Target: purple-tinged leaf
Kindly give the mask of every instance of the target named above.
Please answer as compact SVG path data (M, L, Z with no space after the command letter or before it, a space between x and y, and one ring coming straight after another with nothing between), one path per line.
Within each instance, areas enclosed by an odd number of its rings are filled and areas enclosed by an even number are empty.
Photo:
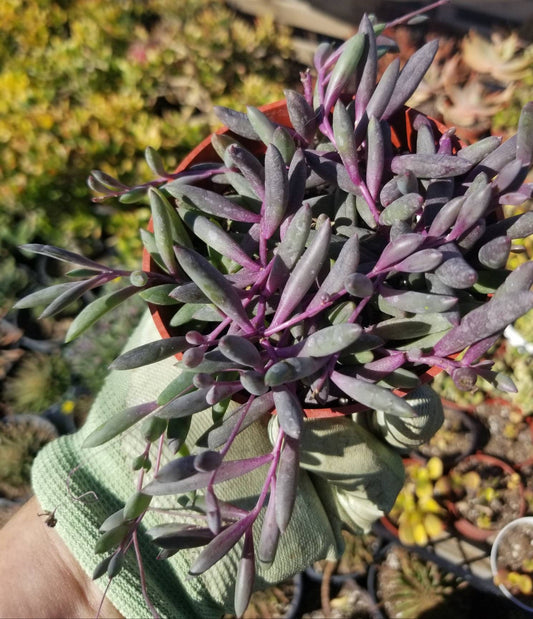
M357 195L361 193L360 189L351 179L345 166L331 159L311 151L305 151L306 160L312 171L327 182L334 185L338 185L339 188L347 193L351 193Z
M254 544L251 526L245 533L244 544L240 561L238 566L235 584L234 605L235 614L238 618L242 617L249 604L253 590L255 577Z
M280 428L284 431L287 436L298 439L302 431L304 414L298 397L285 386L277 386L273 390L274 403Z
M185 222L199 239L203 240L207 246L252 272L257 272L260 268L258 264L254 261L228 233L223 230L219 224L193 211L179 208L179 212Z
M303 204L295 213L285 233L281 242L276 249L276 254L282 261L285 266L289 271L293 269L305 249L306 243L311 229L312 217L311 207L307 204Z
M247 106L247 115L251 125L261 141L267 146L272 142L275 129L278 125L276 123L269 119L267 115L257 108L253 106Z
M518 216L518 218L507 228L506 234L509 238L514 239L521 238L525 238L533 234L533 211L528 211Z
M427 249L423 249L412 254L403 260L394 265L394 270L401 272L414 273L420 273L432 271L440 265L443 259L443 253L436 249L429 248Z
M342 47L342 51L330 75L329 81L324 98L324 109L328 114L330 109L334 106L337 100L347 83L353 75L358 65L365 47L365 36L361 33L357 33L345 42Z
M176 198L184 199L187 205L193 206L205 213L219 218L248 223L256 223L260 221L260 216L228 199L219 193L194 186L172 182L165 185L165 190Z
M215 382L215 378L212 374L202 373L198 373L193 375L193 385L198 389L207 389L211 387Z
M276 507L275 486L271 488L271 492L267 507L265 511L258 548L258 558L262 563L271 564L274 560L277 551L280 535L280 531L276 519Z
M502 143L476 166L472 169L471 173L472 177L481 171L485 171L490 178L497 173L508 163L516 158L517 135L514 135Z
M460 362L465 366L469 366L476 362L495 344L499 337L499 335L492 335L477 342L468 347Z
M478 371L479 376L480 376L501 391L508 393L517 393L518 391L516 386L510 377L506 375L501 372L496 372L489 370L480 368Z
M150 402L130 407L117 413L108 419L89 434L83 443L83 448L89 448L98 447L122 433L144 418L158 407L156 402Z
M450 241L459 238L481 218L485 215L490 206L493 190L491 186L483 184L474 191L468 191L465 195L465 199L460 209L452 231L450 234Z
M227 335L220 340L218 347L222 354L232 361L244 365L254 368L258 368L262 367L262 362L261 357L255 345L249 340L241 336Z
M261 235L268 240L278 229L287 209L289 194L289 183L287 171L283 158L279 150L273 144L269 144L266 151L265 158L265 192L263 208L263 214L261 222Z
M374 290L374 286L371 280L365 275L361 273L353 273L347 277L344 282L344 286L349 295L356 297L361 298L372 296Z
M251 370L246 372L242 372L240 376L240 381L242 386L248 393L252 395L259 396L264 394L268 391L268 387L264 384L264 376L262 372Z
M503 269L507 262L511 246L511 238L507 236L503 236L494 238L483 245L478 252L478 258L481 263L491 269Z
M440 280L449 287L456 289L464 289L469 288L475 284L477 280L477 271L468 264L457 247L454 243L449 243L439 246L443 259L440 265L436 268L435 273Z
M413 172L418 178L448 178L463 175L472 168L472 164L468 161L452 155L436 154L432 155L424 154L405 154L394 157L391 163L391 170L397 174L404 174L409 171Z
M213 472L205 473L196 473L186 477L180 476L181 471L173 472L179 459L173 461L161 468L155 478L142 489L144 493L154 496L181 494L202 488L208 486L213 476ZM232 460L223 462L216 471L215 484L220 483L238 477L254 470L271 462L272 458L272 454L267 454L253 458L238 460ZM162 475L167 479L162 481Z
M102 272L109 271L109 267L96 262L76 253L50 245L36 244L25 244L20 246L20 249L26 251L46 256L58 260L67 262L85 267L98 272Z
M428 154L433 155L437 152L434 133L428 121L423 123L419 123L417 130L416 141L416 154ZM452 154L444 152L439 147L439 152L442 154Z
M211 450L205 450L194 456L193 464L194 468L197 472L207 472L215 470L222 462L222 456L219 452Z
M234 143L229 145L226 151L226 156L230 164L237 167L249 183L257 197L262 200L264 196L265 171L263 166L253 154L241 145Z
M187 348L184 352L181 360L183 365L188 369L196 368L204 359L208 346L206 345L199 345L201 346L191 347Z
M209 407L206 401L207 389L199 389L174 398L160 408L156 414L163 419L168 419L184 417L191 415L204 410Z
M326 277L321 284L317 292L308 305L308 311L321 305L331 297L343 289L346 278L357 270L359 263L360 256L359 245L359 239L357 234L353 234L343 245L335 262Z
M523 185L519 190L503 194L499 196L498 203L502 205L518 206L522 204L527 200L531 199L532 193L530 185Z
M415 233L409 233L397 238L392 241L385 247L375 265L373 269L374 272L381 271L390 267L413 253L421 246L425 239L422 235Z
M374 116L370 116L368 124L367 137L367 154L366 183L369 191L373 199L377 198L381 185L385 162L385 146L382 128L379 120Z
M169 419L167 425L167 444L169 449L173 455L176 455L186 441L190 428L192 420L192 416L183 418Z
M358 87L357 88L357 95L355 98L355 105L356 121L361 118L368 104L373 91L376 85L377 77L377 46L374 28L366 12L362 18L360 24L359 31L366 36L365 61Z
M248 117L245 113L239 112L226 107L216 105L213 109L218 119L234 133L248 139L255 140L260 138L252 126Z
M331 43L325 42L321 42L316 48L313 58L313 64L317 69L321 69L325 64L328 58L332 55L333 49Z
M489 136L478 141L459 150L457 156L465 159L474 165L478 164L494 151L502 142L502 138L498 136Z
M435 333L439 333L450 328L450 324L446 317L440 313L425 313L410 318L397 317L385 320L377 324L372 332L385 340L404 340L418 338Z
M438 313L446 311L450 309L457 304L457 297L449 295L444 295L420 292L413 290L397 290L387 285L383 284L379 287L379 292L388 303L399 310L417 314L422 313Z
M108 312L127 299L139 291L138 287L132 286L127 287L117 290L97 298L84 308L74 319L70 325L65 338L66 343L72 341Z
M214 535L212 531L207 528L197 527L188 523L167 522L153 527L147 531L147 535L149 536L153 543L162 548L169 549L183 549L204 546L213 539Z
M231 397L242 389L240 381L234 381L230 382L217 382L209 388L206 397L206 402L212 406L221 401Z
M289 209L291 213L302 204L305 194L305 190L308 172L304 153L302 149L297 149L290 163L288 172L289 184ZM286 228L282 226L282 238L284 238L286 232ZM286 219L286 222L291 220Z
M222 312L235 321L247 332L253 332L253 328L243 306L237 289L228 282L221 273L210 264L208 260L195 251L176 246L175 251L179 264L185 272L198 286L202 291Z
M441 154L452 155L454 146L457 140L455 137L455 128L453 127L444 132L441 136L439 140L439 146L437 152Z
M212 374L215 373L235 370L239 366L234 362L229 361L216 349L206 353L201 361L194 366L190 366L182 360L181 364L178 364L180 369L186 372L193 371L196 373L201 372Z
M29 308L41 305L48 305L39 318L42 318L52 315L67 306L81 296L85 292L96 285L95 279L92 278L87 280L57 284L34 292L20 299L14 306L15 309Z
M518 158L506 164L492 182L497 193L502 193L506 191L513 191L519 188L523 181L525 180L528 170Z
M529 261L524 263L523 263L510 272L505 280L494 293L493 299L505 299L513 296L518 293L530 290L530 289L533 284L533 261Z
M206 547L195 560L188 572L192 575L197 575L201 574L210 568L228 553L237 543L252 524L255 516L252 512L246 516L221 531Z
M184 336L177 336L164 339L157 340L131 349L119 356L110 364L109 368L116 370L124 370L131 369L157 362L163 359L167 358L185 350L189 345Z
M433 60L438 49L439 41L436 39L427 43L415 52L407 61L403 67L382 117L387 120L406 103L418 87Z
M500 296L496 295L486 304L473 310L464 316L459 325L451 329L434 347L434 355L445 356L461 351L468 346L495 334L503 332L504 328L533 308L533 292L521 290L511 295Z
M274 411L274 401L272 392L270 391L263 395L256 397L250 405L245 404L234 410L222 421L221 425L212 429L209 433L207 441L209 448L213 449L219 447L225 443L231 435L245 408L248 407L246 415L240 426L241 431L265 415Z
M362 404L370 409L386 411L392 415L411 417L416 416L416 411L403 399L393 393L389 390L364 380L352 376L348 376L335 371L331 375L331 379L336 386L353 400Z
M108 566L110 562L114 555L110 555L97 564L92 574L92 580L96 580L105 574L106 574Z
M355 140L353 120L342 101L338 100L335 105L333 112L332 125L336 147L341 158L351 179L356 183L360 183L360 176L358 164L357 147Z
M106 173L100 170L92 170L90 174L97 182L108 190L116 191L120 191L128 188L128 186Z
M328 361L324 358L306 357L293 357L278 361L271 366L267 371L264 378L265 384L270 387L274 387L299 380L308 376L314 373Z
M464 367L460 367L454 369L451 373L451 377L453 381L456 388L462 391L471 391L475 388L477 379L477 372L472 368Z
M284 162L288 165L296 151L296 144L290 132L287 128L280 125L281 126L277 126L273 134L271 143L278 149Z
M168 174L166 170L162 159L159 153L155 149L150 146L147 146L144 153L146 162L153 173L163 178L166 178Z
M294 505L296 499L299 473L299 452L300 446L298 440L289 436L285 436L282 453L281 454L277 472L275 496L275 503L276 519L277 525L281 533L285 532L291 517Z
M294 267L283 290L274 316L271 323L271 326L279 325L285 321L300 302L313 284L318 274L328 255L331 236L331 230L329 218L320 228L307 248Z
M424 201L422 197L417 193L409 193L399 197L388 205L381 213L379 219L380 224L390 226L397 222L410 220L420 209Z
M529 101L523 108L519 119L517 135L516 155L518 160L525 166L530 167L533 161L533 102Z
M293 127L299 136L308 144L312 143L316 130L316 117L313 109L308 103L303 95L294 90L286 89L284 92L287 103L287 109L290 120Z
M428 231L428 236L437 237L443 236L454 224L465 200L465 196L459 196L452 199L442 206L435 216Z

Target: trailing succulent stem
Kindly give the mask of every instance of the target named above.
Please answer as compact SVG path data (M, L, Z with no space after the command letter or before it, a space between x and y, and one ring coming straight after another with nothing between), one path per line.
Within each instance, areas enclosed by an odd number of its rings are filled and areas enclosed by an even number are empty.
M18 302L18 308L46 304L45 315L58 312L87 291L120 277L125 286L98 298L77 315L66 338L73 339L112 308L135 294L167 311L173 336L129 350L111 365L116 370L132 369L179 354L175 378L156 400L127 409L90 435L85 445L98 446L142 420L147 444L135 465L142 471L138 494L106 525L98 551L112 551L101 570L114 576L153 495L182 495L185 512L203 514L198 525L170 524L148 531L164 558L183 548L204 547L191 567L192 575L205 572L243 538L242 560L237 581L236 608L245 609L254 575L252 528L260 510L267 507L257 554L260 561L272 562L295 501L305 409L351 404L403 417L415 416L415 409L393 390L414 388L427 365L446 370L458 384L468 389L478 375L504 385L481 357L507 325L533 307L533 266L528 262L509 274L503 267L514 240L533 233L531 212L502 222L498 212L512 191L513 201L530 199L533 187L523 182L532 162L533 103L524 107L517 136L504 143L491 139L462 149L452 130L442 132L432 120L403 108L432 62L438 44L431 42L416 52L402 70L393 62L376 85L378 51L382 53L381 28L364 16L358 33L336 50L323 42L315 54L315 81L303 74L304 93L286 92L289 123L281 125L259 109L249 107L246 113L218 107L218 115L230 131L212 136L212 145L220 160L196 165L182 172L167 174L153 149L147 149L147 161L160 177L147 185L129 187L96 171L90 183L103 197L149 201L154 231L141 233L150 261L149 269L130 272L112 269L55 247L32 245L25 249L76 264L72 282L34 293ZM225 458L236 436L251 423L276 411L280 427L271 452L240 461ZM264 484L253 509L245 511L217 499L216 484L266 465ZM211 407L216 412L214 424L191 452L184 447L192 415ZM164 466L156 464L153 479L142 482L153 451L158 464L164 440L179 456ZM401 135L412 125L412 133L406 142ZM227 407L233 397L240 405Z

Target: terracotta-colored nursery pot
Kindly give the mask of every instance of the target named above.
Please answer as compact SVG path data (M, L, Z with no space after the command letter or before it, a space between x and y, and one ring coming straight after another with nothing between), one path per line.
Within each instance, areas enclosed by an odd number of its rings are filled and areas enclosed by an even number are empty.
M418 113L411 109L405 108L404 114L398 114L398 120L392 127L392 140L395 147L406 143L410 148L414 148L415 133L413 129L413 120ZM190 166L219 160L211 142L211 136L208 136L193 149L182 161L176 169L176 172L184 171ZM347 405L330 408L315 408L304 410L308 418L317 418L343 416L366 410L362 405L356 403L351 405ZM287 111L286 102L282 100L260 107L261 111L278 124L291 127L289 116ZM157 329L162 338L169 338L171 334L167 325L170 314L167 308L163 306L149 305L152 316ZM420 376L421 383L428 383L443 370L437 367L431 367ZM156 271L157 267L145 249L143 252L142 267L144 271ZM261 154L261 145L244 139L239 136L239 140L246 146L253 146L254 154ZM430 120L442 134L447 128L438 121L430 118ZM232 134L226 126L216 131L217 134ZM408 392L398 389L393 392L403 397ZM151 218L148 225L149 231L154 231ZM176 357L180 360L182 354L178 353Z
M448 501L447 506L453 518L453 525L456 530L467 539L476 542L486 542L492 537L497 534L500 529L484 529L479 527L461 515L454 501ZM503 460L487 454L481 453L476 453L466 458L462 462L478 461L484 464L499 467L505 474L512 475L518 472L515 469ZM514 515L514 518L523 517L526 511L526 506L523 483L520 481L518 487L520 496L520 500L518 513Z

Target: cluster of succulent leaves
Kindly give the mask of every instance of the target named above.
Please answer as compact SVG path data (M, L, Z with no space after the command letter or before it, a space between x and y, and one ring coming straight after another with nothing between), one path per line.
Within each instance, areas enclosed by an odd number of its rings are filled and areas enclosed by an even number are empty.
M244 537L235 593L236 614L243 613L253 586L256 557L267 564L274 560L279 537L288 527L296 495L300 442L306 408L352 404L401 416L415 415L414 409L393 390L417 386L420 372L431 365L444 369L463 390L471 387L479 374L508 390L514 386L480 359L507 325L533 306L533 264L526 263L510 273L504 269L513 241L533 232L532 212L501 221L498 217L499 205L530 199L533 187L524 182L533 157L533 103L524 108L516 136L503 143L491 137L461 149L452 129L441 132L425 115L409 112L414 132L402 140L406 123L404 106L433 60L438 42L427 43L402 67L394 60L376 84L379 56L388 48L380 28L364 16L357 34L337 49L322 43L315 54L315 75L302 73L303 92L285 91L290 126L280 125L255 106L243 113L220 106L216 112L230 131L213 135L212 145L220 160L196 165L182 172L168 172L154 149L146 149L146 158L157 179L134 187L96 170L88 183L103 199L115 197L124 204L149 198L154 232L140 231L151 266L134 272L112 268L57 247L30 244L26 249L75 264L70 281L30 295L18 303L19 307L47 304L43 315L53 315L84 294L120 277L125 285L92 301L73 321L66 338L71 341L112 308L136 294L168 314L172 336L129 350L111 364L116 371L136 368L179 354L175 378L156 400L130 408L110 419L87 438L86 447L101 445L140 421L148 445L134 465L143 472L150 467L150 450L167 443L178 457L156 470L153 478L104 524L97 552L112 551L96 571L114 577L139 523L155 495L181 496L185 508L204 511L204 525L171 523L148 532L164 557L193 546L204 546L189 570L194 576L208 570ZM236 436L250 424L275 412L280 426L271 451L246 460L229 460L225 457ZM215 485L266 465L264 485L252 510L246 511L218 500ZM183 447L193 416L212 406L213 425L194 446ZM266 506L258 548L251 537L255 520ZM187 496L198 491L197 499L187 506ZM240 405L227 407L232 398Z

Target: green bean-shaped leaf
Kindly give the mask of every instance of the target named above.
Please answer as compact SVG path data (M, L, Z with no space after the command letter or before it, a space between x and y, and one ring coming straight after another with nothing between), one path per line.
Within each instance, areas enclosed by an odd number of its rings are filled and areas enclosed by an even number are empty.
M87 436L82 447L89 448L97 447L101 445L122 433L144 418L158 407L156 402L148 402L128 408L116 414L107 420Z
M257 108L253 106L247 106L247 116L251 125L261 141L266 145L270 144L273 139L273 135L276 128L277 124L270 120L267 115Z
M238 168L249 183L257 197L264 200L265 184L265 169L258 159L249 151L245 148L238 144L234 143L229 145L226 151L226 156L228 157L230 165L234 165Z
M108 267L73 252L50 245L36 244L25 244L20 246L20 249L23 250L39 254L59 260L83 266L95 271L108 271Z
M252 271L258 271L260 267L242 248L228 233L223 230L219 224L191 210L183 209L180 208L179 211L185 222L199 239L203 240L207 246L213 249L222 255Z
M273 144L269 144L266 151L265 158L265 190L263 212L263 216L261 222L261 235L268 240L278 229L287 209L289 194L289 183L286 165L280 152Z
M186 273L198 286L210 300L214 304L225 314L237 322L245 331L250 332L254 330L243 307L239 293L224 277L221 273L217 270L202 256L193 250L176 246L175 251L180 265Z
M353 120L342 101L338 100L334 106L332 124L337 150L350 176L355 182L359 182L360 178L358 164L357 147L355 139Z
M104 315L113 309L118 305L140 290L134 286L127 286L127 287L114 291L96 299L84 308L75 318L71 324L64 340L68 343L77 337Z
M379 221L382 225L388 225L390 226L397 222L410 220L422 206L424 199L417 193L410 193L401 196L389 204L380 214Z
M144 301L158 305L176 305L178 301L169 294L175 289L175 284L160 284L162 285L153 286L140 291L139 295Z
M368 124L367 137L367 158L366 183L371 195L374 199L378 196L384 169L385 155L385 145L384 138L380 122L374 116L370 116Z
M253 140L259 139L258 135L252 126L248 117L245 113L239 112L223 106L214 106L214 112L219 119L223 123L234 133L243 137Z
M296 498L299 473L299 441L287 435L284 441L283 450L281 455L277 473L275 501L276 519L279 530L284 533L286 530L290 520Z
M391 168L394 173L399 174L403 174L409 171L413 172L418 178L445 178L459 176L464 174L472 168L472 164L467 160L452 155L440 154L429 155L427 154L405 154L394 157L391 163Z
M280 125L276 127L272 137L272 143L280 152L285 163L289 164L296 150L296 144L290 132L287 128Z
M240 364L249 366L254 368L262 366L261 357L255 345L249 340L243 337L234 335L225 335L219 342L219 349L227 358Z
M298 356L320 357L332 355L352 345L358 339L362 332L360 325L348 323L329 326L319 330L309 336L302 342L301 347L298 352Z
M50 286L46 288L33 292L19 300L14 304L14 309L30 308L42 305L48 305L55 302L66 293L71 293L76 291L81 283L87 283L85 282L68 282Z
M114 360L109 367L116 370L124 370L131 369L157 362L161 360L172 356L189 348L189 345L184 336L177 336L164 339L157 340L134 348L127 351Z
M145 159L152 172L162 177L166 177L167 175L163 161L159 153L155 149L148 145L145 150Z
M169 273L173 274L177 274L177 264L175 255L173 249L174 244L172 218L173 220L172 208L166 198L158 189L151 187L148 191L151 209L155 243L157 251Z
M331 375L331 380L347 395L354 400L373 410L384 410L393 415L411 417L416 416L416 411L403 399L393 393L389 390L366 381L334 371Z
M414 313L426 313L443 312L448 310L456 304L458 300L455 296L435 294L420 292L412 290L398 290L384 284L381 284L379 291L380 293L388 303L399 310Z
M209 389L205 388L192 391L174 398L162 406L157 412L157 416L163 419L170 419L186 417L204 410L209 407L205 398Z
M267 371L264 378L265 384L271 387L277 386L295 381L311 375L323 366L328 358L300 357L294 357L292 358L284 359L273 364Z
M187 204L195 207L201 211L210 215L224 219L249 223L257 223L260 219L259 215L241 206L218 193L195 186L171 182L165 185L165 190L173 196L177 198L185 199Z
M281 294L277 309L271 324L276 325L283 322L300 302L314 282L328 254L331 231L329 218L320 228L307 249L297 262Z
M446 317L439 313L428 313L420 314L415 317L403 318L393 318L382 321L375 326L373 333L385 340L402 340L425 336L434 333L438 333L450 328L450 324Z
M97 540L95 544L94 551L97 554L109 551L119 545L126 537L130 530L128 525L124 524L103 533Z
M345 42L342 47L342 51L331 72L330 77L324 98L324 108L327 113L337 100L349 79L353 76L361 58L365 47L365 36L361 33L357 33Z

